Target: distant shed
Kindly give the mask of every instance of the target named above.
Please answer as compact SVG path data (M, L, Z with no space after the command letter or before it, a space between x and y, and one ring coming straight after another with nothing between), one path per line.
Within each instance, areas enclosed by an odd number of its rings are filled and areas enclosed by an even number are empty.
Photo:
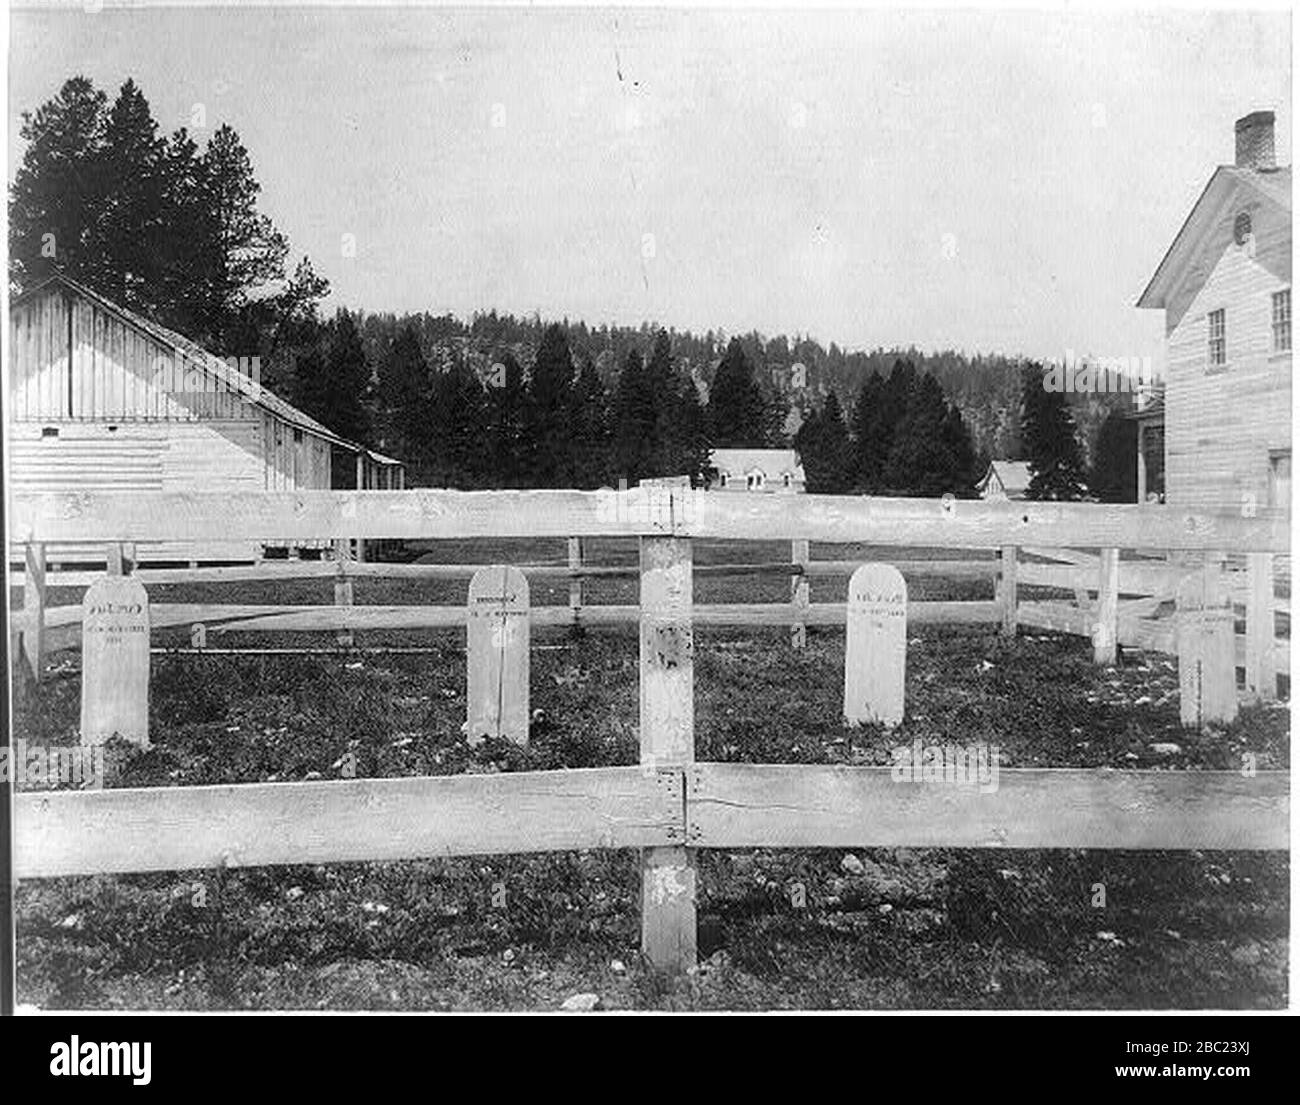
M8 375L10 458L9 486L16 491L253 491L405 486L402 463L340 437L259 384L256 360L223 360L181 335L111 301L68 277L55 275L11 301L11 356ZM140 559L248 561L263 556L264 545L245 542L172 543L139 548ZM103 555L102 550L60 550L64 559Z
M983 500L1025 500L1032 477L1029 462L996 460L991 462L984 476L975 487Z

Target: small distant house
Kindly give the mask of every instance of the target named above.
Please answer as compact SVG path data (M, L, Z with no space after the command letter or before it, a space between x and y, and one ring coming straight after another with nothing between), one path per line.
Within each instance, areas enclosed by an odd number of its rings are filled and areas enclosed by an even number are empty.
M128 491L211 492L280 491L353 488L400 489L405 485L402 462L340 437L260 384L255 361L223 360L188 339L62 275L54 275L14 299L10 304L11 362L8 367L9 489L22 492ZM256 560L266 552L264 542L235 541L146 545L136 550L140 561ZM104 553L88 549L57 551L66 561Z
M760 493L803 493L806 489L805 473L793 449L742 449L722 448L711 451L707 477L709 489L718 491Z
M991 462L985 474L975 487L982 499L996 501L1025 499L1032 476L1029 463L1020 461L995 460Z
M1163 431L1165 500L1174 505L1236 511L1250 503L1289 509L1291 470L1291 275L1292 271L1291 168L1275 165L1273 112L1259 110L1235 122L1235 164L1217 167L1137 303L1139 307L1164 311L1167 349L1166 387L1162 405L1138 414L1143 437ZM1146 502L1152 493L1148 472L1138 469L1139 497Z

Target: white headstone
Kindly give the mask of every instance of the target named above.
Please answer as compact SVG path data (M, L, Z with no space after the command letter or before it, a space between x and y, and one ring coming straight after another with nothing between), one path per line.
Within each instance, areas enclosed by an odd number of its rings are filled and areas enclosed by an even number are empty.
M529 588L523 573L514 567L494 566L477 571L469 586L467 629L468 741L474 745L489 736L503 736L522 745L527 744L529 719L529 671L530 649Z
M879 723L891 729L902 722L904 714L904 689L907 634L907 596L905 580L897 569L886 564L866 564L856 570L850 580L847 606L844 717L847 724Z
M1203 574L1195 573L1184 578L1177 590L1178 621L1177 626L1180 695L1180 720L1184 726L1198 728L1209 723L1229 723L1236 719L1238 707L1235 667L1235 636L1234 613L1221 594L1206 596L1206 580Z
M143 584L129 577L107 577L90 585L83 600L81 742L90 745L102 744L115 735L148 748L150 640L149 601Z

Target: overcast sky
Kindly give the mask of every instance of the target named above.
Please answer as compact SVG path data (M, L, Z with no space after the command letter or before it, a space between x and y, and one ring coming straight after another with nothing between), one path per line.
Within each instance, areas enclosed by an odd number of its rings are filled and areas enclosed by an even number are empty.
M1151 14L835 11L822 13L590 10L284 9L124 10L105 0L102 11L11 14L9 180L20 152L18 120L80 72L111 93L133 76L166 130L190 124L195 104L204 104L208 129L228 121L250 149L266 212L333 285L331 304L389 310L540 312L545 317L809 334L851 349L898 343L1059 357L1066 348L1108 356L1158 356L1164 330L1157 312L1137 311L1135 301L1216 165L1233 161L1233 120L1255 108L1277 111L1279 163L1291 162L1290 17L1285 13Z

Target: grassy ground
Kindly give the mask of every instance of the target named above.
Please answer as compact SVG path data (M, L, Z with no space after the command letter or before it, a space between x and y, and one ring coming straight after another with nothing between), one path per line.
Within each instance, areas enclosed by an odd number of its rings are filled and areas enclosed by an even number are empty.
M638 869L632 853L610 852L26 881L17 893L20 1000L43 1007L553 1009L575 993L597 993L604 1008L1277 1008L1286 1004L1288 857L1281 853L881 850L699 853L700 969L671 984L639 964ZM843 633L810 630L807 649L791 652L783 630L697 632L697 757L726 761L885 764L895 743L980 740L999 745L1006 766L1236 768L1250 750L1261 770L1288 766L1288 710L1251 708L1229 729L1188 735L1178 726L1176 669L1168 658L1132 656L1112 672L1094 667L1086 641L1038 634L1009 641L979 630L925 627L910 635L906 723L896 734L841 728ZM543 712L526 750L490 743L471 751L463 740L465 657L454 634L386 635L437 648L431 654L352 657L226 657L156 656L151 707L155 748L124 763L117 786L153 786L338 777L343 754L353 753L357 775L390 776L628 764L638 759L636 634L625 632L535 638L532 703ZM23 688L16 704L16 733L33 743L75 743L79 692L75 657L67 657L39 689ZM175 591L168 598L299 602L328 601L328 585L305 584ZM789 595L786 580L699 580L697 601L781 601ZM563 544L519 546L439 548L429 554L444 561L561 559ZM357 602L458 601L464 584L414 587L364 580ZM988 598L988 583L917 582L914 598ZM634 601L633 582L592 586L594 601ZM635 562L635 546L610 542L592 560ZM567 601L567 584L537 585L534 603ZM737 549L704 546L698 562L736 562ZM842 598L843 581L815 581L814 600ZM748 547L745 559L775 560L789 551Z

